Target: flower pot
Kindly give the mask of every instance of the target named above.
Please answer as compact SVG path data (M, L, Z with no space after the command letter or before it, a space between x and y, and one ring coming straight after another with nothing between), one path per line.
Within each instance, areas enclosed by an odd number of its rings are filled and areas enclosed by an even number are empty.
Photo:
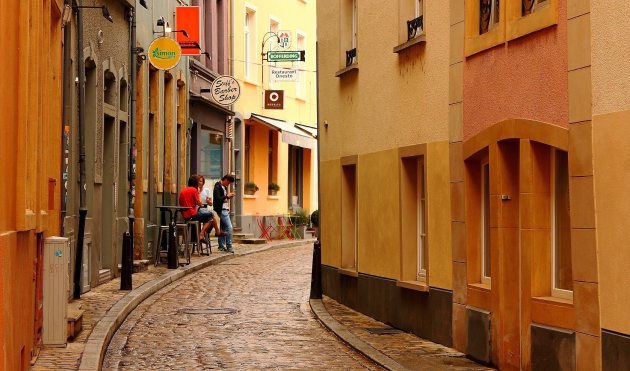
M244 191L245 195L254 195L256 192L256 190L254 189L245 189Z
M276 196L278 191L277 190L273 190L269 189L268 191L268 195L272 196Z

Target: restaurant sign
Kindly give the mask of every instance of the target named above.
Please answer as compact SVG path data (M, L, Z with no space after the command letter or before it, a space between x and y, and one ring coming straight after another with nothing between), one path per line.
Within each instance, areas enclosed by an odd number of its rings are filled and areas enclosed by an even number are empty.
M148 57L151 64L156 68L162 70L167 70L171 69L177 65L181 57L181 49L178 43L174 40L168 37L160 37L153 40L148 49Z
M270 67L270 77L271 81L275 82L292 81L297 81L297 69L282 68Z
M212 97L214 101L222 105L229 105L235 103L239 99L240 95L240 85L238 81L231 76L224 75L219 77L215 79L212 85L211 90Z

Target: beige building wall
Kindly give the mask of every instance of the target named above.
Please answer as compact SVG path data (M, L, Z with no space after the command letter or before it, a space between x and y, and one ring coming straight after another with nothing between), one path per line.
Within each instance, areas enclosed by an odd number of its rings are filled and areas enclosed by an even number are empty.
M591 0L590 18L592 34L592 130L595 204L597 228L597 254L599 266L599 284L601 327L605 329L630 334L630 322L628 318L627 308L630 302L630 251L627 247L629 230L627 221L630 220L630 197L627 192L630 182L630 147L627 142L630 137L630 67L630 42L628 28L628 19L630 19L630 3L622 1Z
M401 37L399 27L407 24L400 14L410 1L380 2L358 2L357 68L345 72L345 39L342 27L348 12L340 8L351 2L320 0L318 6L318 28L320 109L322 264L341 267L342 228L339 219L342 212L340 189L342 182L341 166L344 158L356 155L358 209L357 272L397 280L401 279L400 148L426 143L425 165L427 208L427 244L429 251L429 286L451 290L452 264L450 230L450 180L448 155L450 18L449 2L425 1L424 10L425 41L397 53L393 50L406 42L406 34Z

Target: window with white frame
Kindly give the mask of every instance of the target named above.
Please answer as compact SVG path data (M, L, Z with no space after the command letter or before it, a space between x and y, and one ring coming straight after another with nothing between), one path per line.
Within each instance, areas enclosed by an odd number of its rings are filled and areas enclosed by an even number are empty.
M245 16L244 37L245 46L244 44L244 75L246 79L251 79L253 74L252 73L252 68L255 43L254 41L255 35L254 29L255 23L255 12L251 9L247 8Z
M522 0L522 16L526 16L527 15L535 12L550 4L552 2L549 0Z
M481 229L480 233L481 237L481 247L482 251L481 258L481 282L485 284L490 284L491 280L491 255L490 232L490 170L489 163L487 160L481 162L481 224Z
M357 44L358 22L358 17L357 0L351 0L352 4L352 36L351 34L352 40L352 49L357 48Z
M417 281L426 281L427 274L426 274L428 258L428 252L426 246L426 212L425 193L424 170L423 157L418 157L416 166L417 166L416 174L417 176L416 184L417 214L417 234L416 238L417 242L417 255L418 259L417 266Z
M297 70L297 78L295 86L296 90L296 97L304 97L304 87L305 83L304 79L305 73L304 71L305 67L305 62L300 61L295 63L294 65ZM305 50L305 35L298 33L297 36L297 50Z
M568 299L572 299L573 282L572 278L570 224L569 184L568 165L568 154L564 151L553 149L551 155L551 165L552 172L551 176L552 192L551 202L552 248L552 295Z
M278 46L277 38L273 34L269 34L265 39L268 39L268 50L277 50ZM269 23L269 32L272 32L277 35L279 28L279 22L274 18L270 18ZM276 85L275 81L269 77L269 87L275 87ZM268 62L269 66L277 67L277 62Z
M417 18L423 15L423 0L414 0L415 6L415 18Z
M479 27L479 33L480 35L488 32L494 28L498 24L500 20L500 0L480 0Z

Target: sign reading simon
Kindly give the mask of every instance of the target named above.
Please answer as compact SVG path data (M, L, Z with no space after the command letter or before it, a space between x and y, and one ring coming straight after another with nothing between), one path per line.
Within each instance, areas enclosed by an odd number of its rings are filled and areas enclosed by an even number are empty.
M239 99L240 93L240 85L237 80L230 76L225 75L219 77L215 79L212 85L211 90L212 98L218 103L222 105L229 105L235 103Z
M148 57L151 64L156 68L162 70L167 70L171 69L177 65L181 56L181 49L178 43L174 40L168 37L160 37L153 40L148 49Z

